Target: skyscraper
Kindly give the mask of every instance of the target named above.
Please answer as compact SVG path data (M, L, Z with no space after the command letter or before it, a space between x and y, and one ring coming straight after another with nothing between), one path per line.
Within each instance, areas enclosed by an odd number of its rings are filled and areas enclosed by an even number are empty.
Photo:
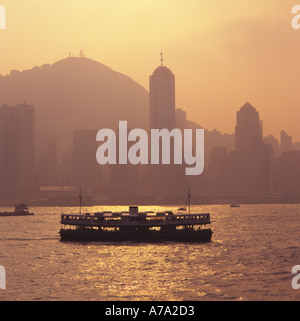
M29 190L33 190L35 183L35 114L34 107L25 103L14 106L3 105L0 108L0 183L1 189L5 198L16 197L20 197Z
M283 130L280 135L280 142L281 154L292 150L292 137L289 135Z
M128 163L129 164L121 164L109 165L110 171L110 184L109 188L110 194L115 199L117 199L121 202L125 202L129 199L134 203L138 202L140 192L139 191L139 166ZM128 136L128 135L131 130L130 128L125 129L123 128L117 131L116 148L116 158L119 159L120 155L120 143L119 138L121 134ZM127 144L129 150L134 143L129 141Z
M98 165L96 159L96 155L97 145L96 138L97 130L78 130L74 132L73 141L73 182L75 186L85 188L85 191L91 192L96 186L100 184L100 177L101 169Z
M171 70L163 65L163 59L161 64L153 73L150 77L150 81L149 85L150 89L150 129L161 129L165 128L171 130L175 128L175 77Z
M264 143L266 144L270 144L272 145L274 157L276 158L280 156L280 146L278 140L272 135L270 135L264 138Z
M253 106L247 103L237 112L237 121L235 137L236 141L236 147L235 152L232 153L234 164L234 193L241 196L257 196L266 195L271 192L272 178L272 163L273 157L272 144L264 144L261 123L259 118L259 114Z
M237 121L235 134L236 136L236 146L235 151L245 153L257 152L261 150L264 146L261 126L261 122L259 118L259 114L251 104L247 103L237 112Z
M167 129L170 131L176 127L175 104L175 76L170 69L163 65L163 56L161 52L161 64L153 73L150 77L149 85L150 95L150 129ZM162 165L162 149L160 145L160 165L151 165L150 176L150 195L165 198L175 197L181 195L183 186L182 180L183 172L183 166L179 165L173 165L174 146L171 139L171 164L167 165Z

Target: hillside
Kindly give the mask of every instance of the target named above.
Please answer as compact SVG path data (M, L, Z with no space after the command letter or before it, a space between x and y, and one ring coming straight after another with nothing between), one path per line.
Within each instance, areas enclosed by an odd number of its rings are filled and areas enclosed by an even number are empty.
M56 142L61 155L69 150L71 146L73 131L79 129L86 129L117 128L119 120L128 120L129 127L138 127L145 128L148 122L148 91L130 78L100 63L90 59L69 57L50 65L45 65L24 71L12 71L8 76L0 76L0 104L16 105L24 101L35 106L36 114L36 130L38 154L43 153L48 142Z

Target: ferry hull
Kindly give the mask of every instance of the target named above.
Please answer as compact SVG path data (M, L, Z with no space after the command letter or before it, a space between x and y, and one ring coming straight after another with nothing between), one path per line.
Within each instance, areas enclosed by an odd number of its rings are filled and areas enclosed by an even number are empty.
M128 233L120 231L108 231L86 230L81 230L61 229L60 232L61 240L64 241L91 242L123 242L127 241L142 242L162 242L166 241L179 242L207 242L211 241L212 235L213 233L211 229L192 230L160 231L136 231Z
M35 214L31 213L21 213L9 212L5 213L7 212L2 212L1 214L0 212L0 217L9 217L24 216L32 216Z

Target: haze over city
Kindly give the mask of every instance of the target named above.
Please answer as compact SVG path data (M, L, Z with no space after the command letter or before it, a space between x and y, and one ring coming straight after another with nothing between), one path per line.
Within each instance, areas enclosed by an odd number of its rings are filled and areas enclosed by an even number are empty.
M235 112L248 100L260 111L260 117L264 122L264 135L272 134L279 140L281 130L285 129L296 141L300 140L298 121L300 114L298 95L298 71L300 67L299 51L300 47L300 32L291 28L293 1L270 0L242 2L238 0L230 1L176 1L172 0L134 1L121 0L111 1L81 0L76 2L68 0L63 1L53 0L38 1L34 0L2 0L1 5L5 6L7 13L7 29L0 32L1 52L0 73L4 75L9 73L11 69L24 70L46 63L53 63L71 54L77 55L83 47L88 56L132 78L148 90L148 77L159 62L159 54L162 45L166 65L176 74L176 108L183 108L190 118L210 130L215 128L224 133L234 134Z
M299 300L300 259L299 242L300 219L300 108L299 93L300 47L300 3L289 0L0 0L0 301L92 300L107 301L108 310L98 306L98 316L138 316L138 310L130 309L142 301L170 301L167 306L178 316L186 308L190 316L201 319L203 307L196 308L196 301ZM136 301L122 310L116 301ZM139 316L153 315L146 308L140 309ZM171 315L160 312L154 316ZM151 310L161 305L153 303Z

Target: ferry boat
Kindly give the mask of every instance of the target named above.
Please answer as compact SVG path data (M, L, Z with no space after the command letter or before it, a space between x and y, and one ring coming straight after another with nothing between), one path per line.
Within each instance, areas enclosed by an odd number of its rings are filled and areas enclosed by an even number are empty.
M91 241L114 242L132 241L139 242L156 242L165 241L188 242L210 242L213 233L211 229L207 227L211 222L210 213L198 214L183 214L179 213L175 214L171 211L159 212L139 212L138 206L130 206L128 212L97 212L93 214L88 213L76 215L70 214L61 214L61 221L62 227L59 233L62 241Z
M15 216L31 216L35 214L31 213L30 214L28 207L24 204L17 204L19 205L15 205L15 209L14 212L0 212L0 217Z

